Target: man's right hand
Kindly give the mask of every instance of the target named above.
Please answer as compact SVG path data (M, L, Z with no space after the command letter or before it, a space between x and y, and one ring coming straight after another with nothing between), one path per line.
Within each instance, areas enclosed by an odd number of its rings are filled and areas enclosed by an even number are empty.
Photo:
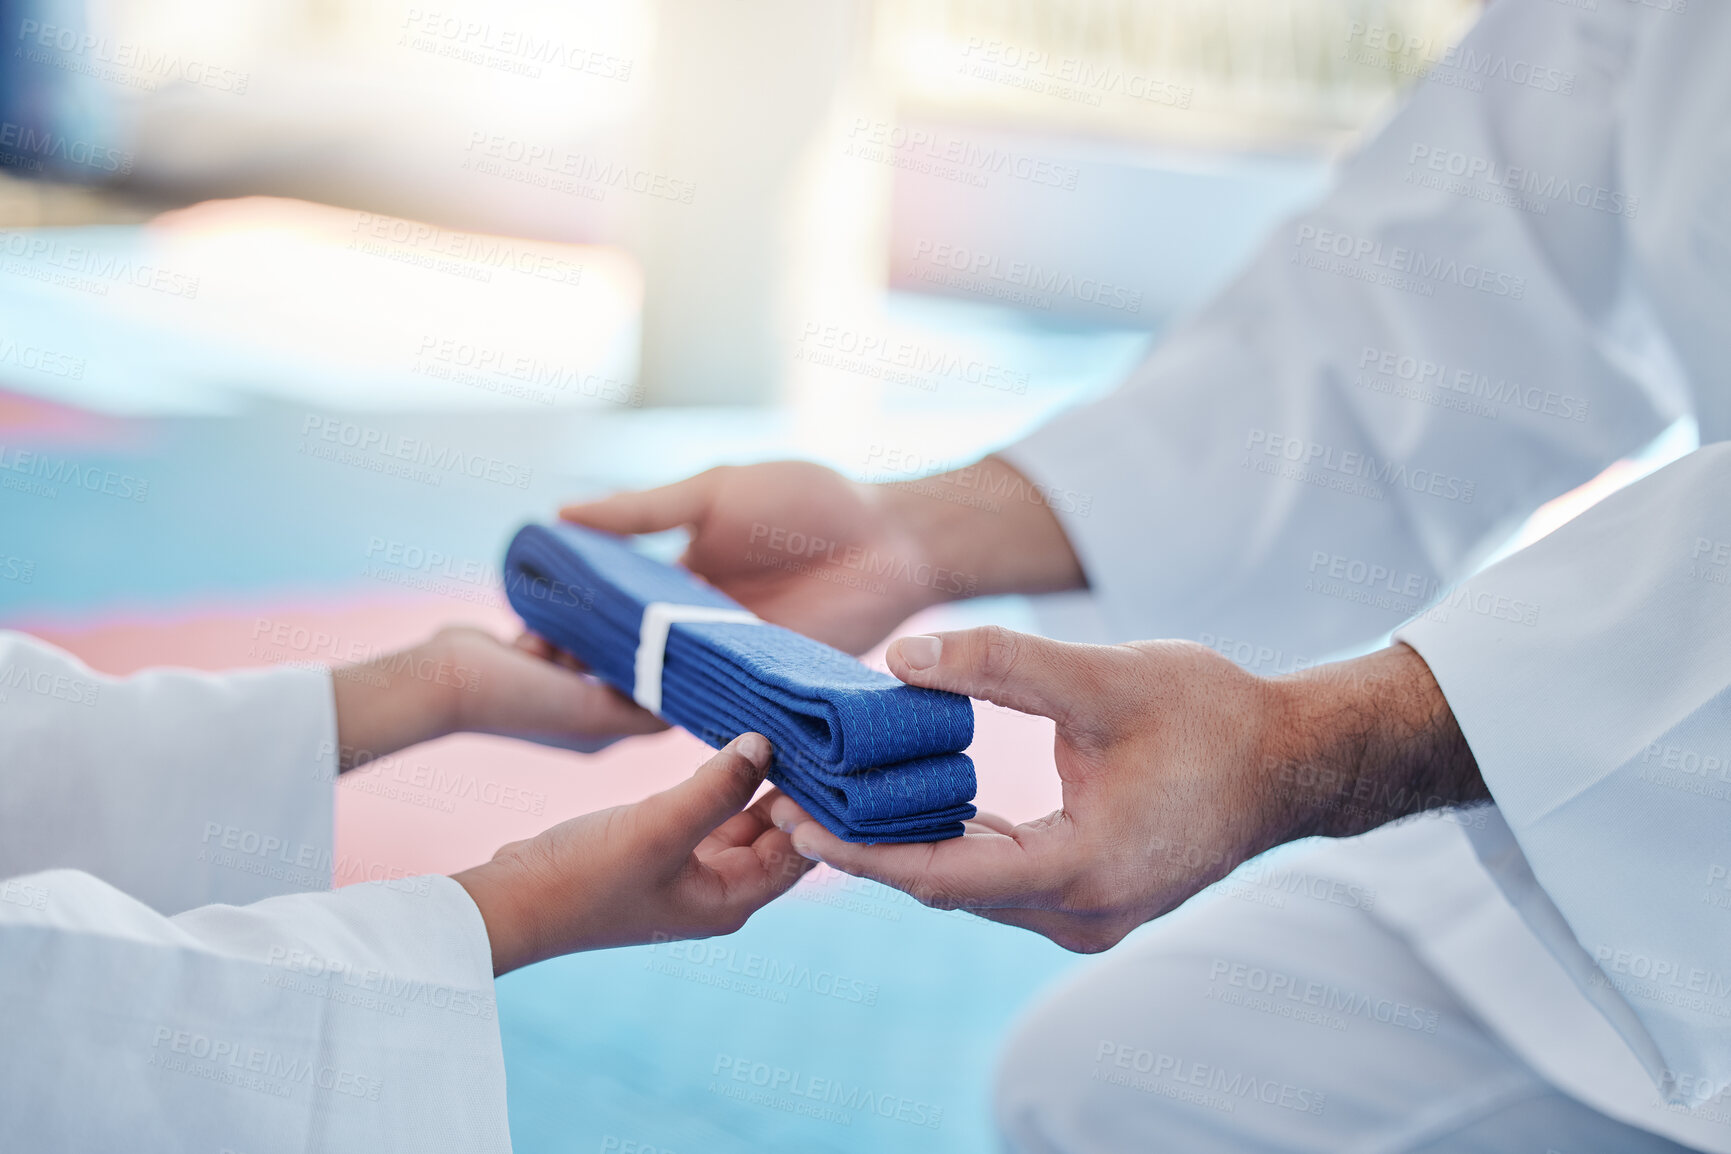
M949 600L994 593L1037 592L1079 587L1082 573L1060 525L1029 484L1007 464L991 456L970 469L910 484L857 484L822 466L798 461L715 468L675 484L566 507L564 519L623 535L689 527L692 540L681 562L762 617L856 654L871 648L916 611ZM988 492L1001 495L991 500L976 499Z

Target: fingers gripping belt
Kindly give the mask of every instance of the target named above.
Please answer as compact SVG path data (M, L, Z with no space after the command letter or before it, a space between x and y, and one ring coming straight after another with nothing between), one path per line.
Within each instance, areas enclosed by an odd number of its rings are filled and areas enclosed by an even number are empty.
M962 834L962 822L974 815L975 774L965 750L973 737L973 713L967 697L905 685L818 641L757 619L722 593L686 572L637 553L617 538L575 526L530 524L519 531L506 552L504 576L508 600L530 629L579 658L597 676L718 749L747 730L763 733L776 747L769 777L836 836L855 842L929 842Z

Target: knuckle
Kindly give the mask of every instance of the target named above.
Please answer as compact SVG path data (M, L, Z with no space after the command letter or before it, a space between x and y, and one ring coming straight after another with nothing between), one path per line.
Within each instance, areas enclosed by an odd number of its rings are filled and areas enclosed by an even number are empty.
M980 628L975 639L977 662L977 668L982 677L994 682L1002 682L1009 677L1020 660L1022 647L1020 635L1004 627L994 625Z

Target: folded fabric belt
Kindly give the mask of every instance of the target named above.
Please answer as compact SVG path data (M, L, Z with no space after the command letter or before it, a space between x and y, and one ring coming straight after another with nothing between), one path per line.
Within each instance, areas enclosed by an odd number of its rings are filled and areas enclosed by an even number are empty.
M505 554L504 579L509 602L533 631L576 656L597 676L717 748L746 731L762 732L776 747L769 778L835 835L852 842L922 842L959 836L963 821L974 816L975 773L965 750L974 735L971 703L960 695L907 686L828 645L757 619L726 596L689 573L638 553L613 536L575 526L530 524L519 530Z

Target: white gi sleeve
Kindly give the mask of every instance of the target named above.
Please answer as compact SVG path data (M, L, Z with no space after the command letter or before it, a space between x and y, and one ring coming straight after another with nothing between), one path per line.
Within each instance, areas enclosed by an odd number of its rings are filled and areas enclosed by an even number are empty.
M504 1078L486 929L465 890L449 877L419 877L274 898L243 907L212 905L167 918L86 873L59 870L0 880L0 1149L39 1152L227 1150L295 1154L307 1151L508 1152Z
M61 867L88 871L165 914L215 902L244 903L283 893L329 889L333 864L333 785L336 775L336 730L330 674L324 670L291 668L217 674L158 668L121 679L95 673L69 654L24 634L0 631L0 877Z
M335 720L329 674L315 670L253 671L220 675L158 669L121 680L96 674L66 654L19 634L0 634L0 1096L0 1150L508 1151L503 1072L486 929L465 890L447 877L412 877L327 891L331 880Z
M1063 414L1002 454L1034 482L1058 515L1084 566L1095 605L1114 638L1165 636L1203 640L1260 673L1289 671L1386 634L1488 555L1534 508L1647 442L1689 409L1688 387L1651 348L1656 326L1631 300L1618 118L1637 45L1618 28L1641 15L1542 3L1492 4L1452 60L1437 65L1395 117L1345 165L1321 206L1277 229L1248 270L1222 296L1173 332L1113 395ZM1542 79L1569 92L1513 82L1496 62L1544 66Z
M1426 659L1462 727L1503 818L1473 832L1481 857L1534 929L1631 1045L1672 1101L1704 1103L1731 1083L1731 666L1731 443L1699 450L1602 502L1556 532L1474 577L1471 597L1411 622L1396 634Z

